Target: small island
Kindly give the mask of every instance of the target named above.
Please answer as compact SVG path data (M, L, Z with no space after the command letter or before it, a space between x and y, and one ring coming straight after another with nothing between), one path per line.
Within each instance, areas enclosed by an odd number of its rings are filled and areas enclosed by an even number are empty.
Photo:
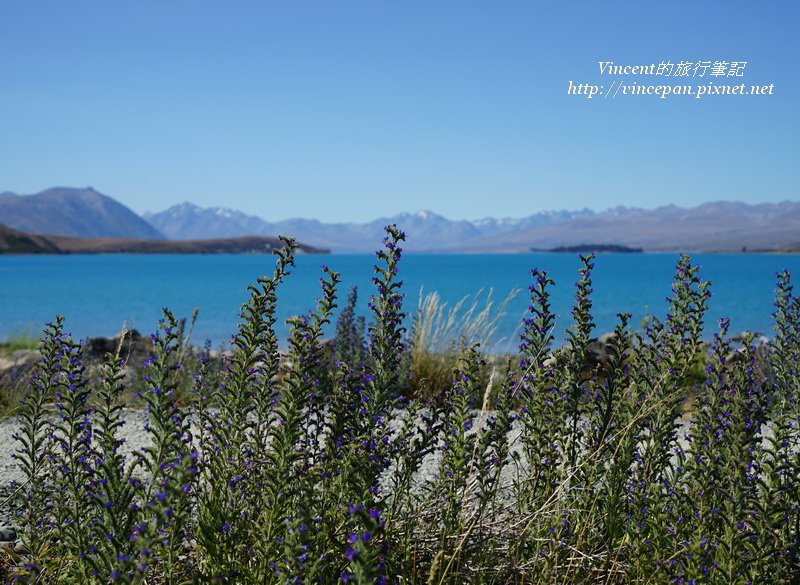
M644 249L615 244L577 244L579 245L559 246L554 248L546 249L530 248L530 251L535 252L564 253L588 253L592 252L601 253L642 253Z

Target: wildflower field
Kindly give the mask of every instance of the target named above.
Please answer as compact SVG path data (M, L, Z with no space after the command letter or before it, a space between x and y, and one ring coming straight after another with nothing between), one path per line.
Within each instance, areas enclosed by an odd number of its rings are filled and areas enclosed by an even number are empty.
M404 234L391 225L377 258L369 320L357 319L355 291L342 303L337 273L323 268L318 306L292 320L289 339L280 343L273 330L280 286L294 265L291 239L276 255L275 273L252 284L229 356L188 351L181 322L166 310L153 341L153 350L132 381L123 349L96 367L85 362L82 345L66 335L60 317L46 327L38 362L18 408L17 460L25 479L16 495L21 548L0 553L7 581L23 583L421 583L792 583L800 572L800 406L800 304L786 272L777 276L773 331L767 344L748 334L733 342L725 320L704 334L704 314L711 290L687 255L678 260L667 314L635 331L621 313L604 361L587 361L586 349L592 339L591 256L582 257L567 342L556 349L549 298L555 284L544 271L531 271L530 304L517 355L488 356L465 334L443 353L416 346L423 317L408 321L398 271ZM149 447L124 456L120 435L126 399L146 408ZM322 340L323 328L331 321L338 302L342 304L333 340Z

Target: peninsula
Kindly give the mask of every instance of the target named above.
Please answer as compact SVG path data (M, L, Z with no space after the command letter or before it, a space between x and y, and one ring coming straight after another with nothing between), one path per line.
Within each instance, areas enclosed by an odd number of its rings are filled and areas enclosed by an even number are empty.
M281 247L282 243L277 237L257 236L172 241L168 240L147 240L128 238L78 238L69 236L32 234L21 232L0 224L0 254L89 254L112 253L177 254L248 254L269 253ZM296 252L301 253L328 253L329 250L298 243Z

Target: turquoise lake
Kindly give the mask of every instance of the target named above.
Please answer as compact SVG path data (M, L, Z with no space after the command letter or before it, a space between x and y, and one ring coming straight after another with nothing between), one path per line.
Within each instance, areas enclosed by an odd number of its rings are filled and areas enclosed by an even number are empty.
M236 327L240 305L247 299L246 286L260 275L272 273L274 259L268 255L71 255L67 256L0 256L0 339L22 333L36 333L57 314L65 315L67 331L78 337L115 335L124 323L144 333L155 331L162 307L168 307L178 316L189 316L196 306L200 314L191 340L198 345L208 338L215 346L228 342ZM522 289L508 307L492 349L503 352L516 346L518 327L529 303L527 293L530 268L546 269L556 282L551 301L558 318L556 327L559 340L570 323L570 311L579 262L577 255L545 254L507 255L442 255L406 254L400 264L400 278L404 279L405 310L413 315L421 292L438 291L444 300L452 304L464 296L491 289L498 302L514 289ZM736 254L699 254L692 257L705 279L711 280L713 293L706 321L706 338L712 337L720 317L731 318L731 332L750 330L770 335L776 272L785 268L800 275L800 255ZM597 335L613 329L618 311L633 313L632 325L636 328L647 314L664 317L677 254L605 254L595 258L593 308ZM360 312L366 315L368 298L372 293L372 255L310 255L297 257L297 266L279 290L279 316L281 325L287 317L305 312L314 305L319 289L320 267L324 264L342 273L341 301L352 286L358 286ZM282 324L279 334L286 336L287 328Z

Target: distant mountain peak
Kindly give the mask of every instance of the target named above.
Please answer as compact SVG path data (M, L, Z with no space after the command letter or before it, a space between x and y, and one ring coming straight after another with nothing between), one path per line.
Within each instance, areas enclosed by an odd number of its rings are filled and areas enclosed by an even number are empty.
M196 204L188 201L185 201L172 207L171 209L190 210L195 211L199 211L203 209Z
M419 210L414 212L406 212L400 213L389 218L391 220L419 220L421 221L438 220L452 221L430 210Z
M264 220L254 216L250 216L240 211L218 206L214 207L204 208L189 202L185 202L171 206L164 211L156 213L145 213L143 217L152 225L171 239L185 240L190 239L223 238L246 236L274 236L278 234L270 230Z
M174 205L170 207L166 210L161 212L150 212L148 211L143 213L143 217L147 218L148 217L156 215L159 213L190 213L200 211L203 209L195 204L188 201L185 201Z
M164 239L163 235L150 224L127 207L110 197L97 191L92 187L74 188L61 186L48 189L34 195L19 195L12 193L3 193L0 197L0 221L13 229L28 233L82 237L100 237L150 239Z

